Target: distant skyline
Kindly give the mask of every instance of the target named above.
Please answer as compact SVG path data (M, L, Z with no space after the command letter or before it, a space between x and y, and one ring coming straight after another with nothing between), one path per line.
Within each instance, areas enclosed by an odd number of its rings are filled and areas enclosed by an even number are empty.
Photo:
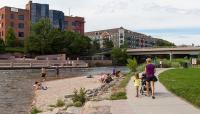
M123 26L123 27L133 31L145 33L145 34L171 41L178 45L184 44L191 45L192 43L196 45L200 45L200 0L139 0L72 0L32 0L32 2L49 4L51 9L61 10L68 16L70 7L71 15L76 16L80 16L85 17L86 22L85 27L86 32L91 31L112 28L117 28ZM7 6L15 7L20 8L25 8L25 4L30 0L1 0L0 7Z

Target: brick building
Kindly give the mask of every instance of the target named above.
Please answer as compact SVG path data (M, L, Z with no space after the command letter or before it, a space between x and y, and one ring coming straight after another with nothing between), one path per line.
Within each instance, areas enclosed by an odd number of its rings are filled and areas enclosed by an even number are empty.
M23 40L27 37L29 36L30 30L30 26L29 19L30 21L29 15L29 11L24 9L20 9L11 7L4 7L0 9L0 37L5 41L6 32L9 27L12 27L14 29L15 35L18 39L19 40Z
M29 1L25 9L16 8L12 7L4 7L0 8L0 38L1 38L5 41L6 32L10 26L11 27L14 29L15 35L16 36L18 40L23 40L29 36L30 32L30 27L31 23L33 24L37 22L41 19L45 18L49 18L54 28L58 28L62 30L70 30L81 34L84 35L84 24L85 22L83 17L79 17L65 16L63 12L58 10L50 10L48 4L44 4L34 3L31 1Z
M104 48L103 43L105 39L108 39L112 41L114 45L114 47L120 47L127 44L128 48L138 48L149 47L153 47L156 41L156 39L151 37L152 36L147 36L147 35L135 32L125 29L122 27L118 28L110 29L96 31L88 32L87 32L84 34L93 40L97 40L95 41L99 42L101 48Z
M65 20L64 21L65 25L65 29L68 30L70 30L81 34L84 35L84 24L85 22L83 17L77 17L65 16Z

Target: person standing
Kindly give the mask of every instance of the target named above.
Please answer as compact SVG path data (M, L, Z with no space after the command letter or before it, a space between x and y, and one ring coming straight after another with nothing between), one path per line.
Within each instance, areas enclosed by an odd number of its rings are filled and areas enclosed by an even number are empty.
M134 85L136 89L136 97L139 97L139 88L141 84L141 79L139 77L139 73L137 73L135 74Z
M43 67L42 66L41 73L42 81L45 81L46 79L46 69Z
M59 77L59 67L57 65L56 70L56 77Z
M153 63L152 65L152 61L151 58L147 58L149 59L146 59L147 65L146 63L145 70L146 78L146 82L147 88L146 86L147 92L147 96L149 96L149 90L151 84L152 95L152 99L155 99L155 91L154 82L158 80L157 79L155 76L155 67Z

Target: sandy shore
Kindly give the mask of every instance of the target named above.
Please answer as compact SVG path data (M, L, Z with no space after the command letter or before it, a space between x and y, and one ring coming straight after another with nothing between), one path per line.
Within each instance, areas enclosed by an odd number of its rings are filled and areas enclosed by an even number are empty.
M69 78L57 80L52 81L48 81L44 83L48 88L48 90L38 90L37 89L35 98L36 102L36 107L42 110L43 111L47 111L49 109L49 105L55 104L58 98L59 99L63 99L65 95L69 95L73 94L74 88L78 89L82 87L83 88L88 89L92 89L100 86L102 84L98 81L98 77L100 76L94 76L94 78L87 78L84 76L81 77Z

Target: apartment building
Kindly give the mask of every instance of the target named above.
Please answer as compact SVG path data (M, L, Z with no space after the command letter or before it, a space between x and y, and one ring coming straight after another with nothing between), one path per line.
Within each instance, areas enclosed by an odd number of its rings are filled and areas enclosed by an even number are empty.
M22 9L11 7L2 7L4 8L0 8L0 38L2 38L5 42L5 38L6 34L8 28L11 27L14 29L15 35L18 39L19 40L24 40L27 36L28 38L30 30L30 26L29 19L30 21L29 15L29 11L24 9Z
M87 36L93 40L95 40L99 42L101 48L104 48L103 43L105 39L108 39L112 41L114 45L114 47L121 47L127 44L128 48L138 48L149 47L153 47L156 41L156 39L155 39L150 36L145 35L145 34L134 32L130 30L125 29L122 27L119 28L109 29L96 31L88 32L85 33L86 37Z

